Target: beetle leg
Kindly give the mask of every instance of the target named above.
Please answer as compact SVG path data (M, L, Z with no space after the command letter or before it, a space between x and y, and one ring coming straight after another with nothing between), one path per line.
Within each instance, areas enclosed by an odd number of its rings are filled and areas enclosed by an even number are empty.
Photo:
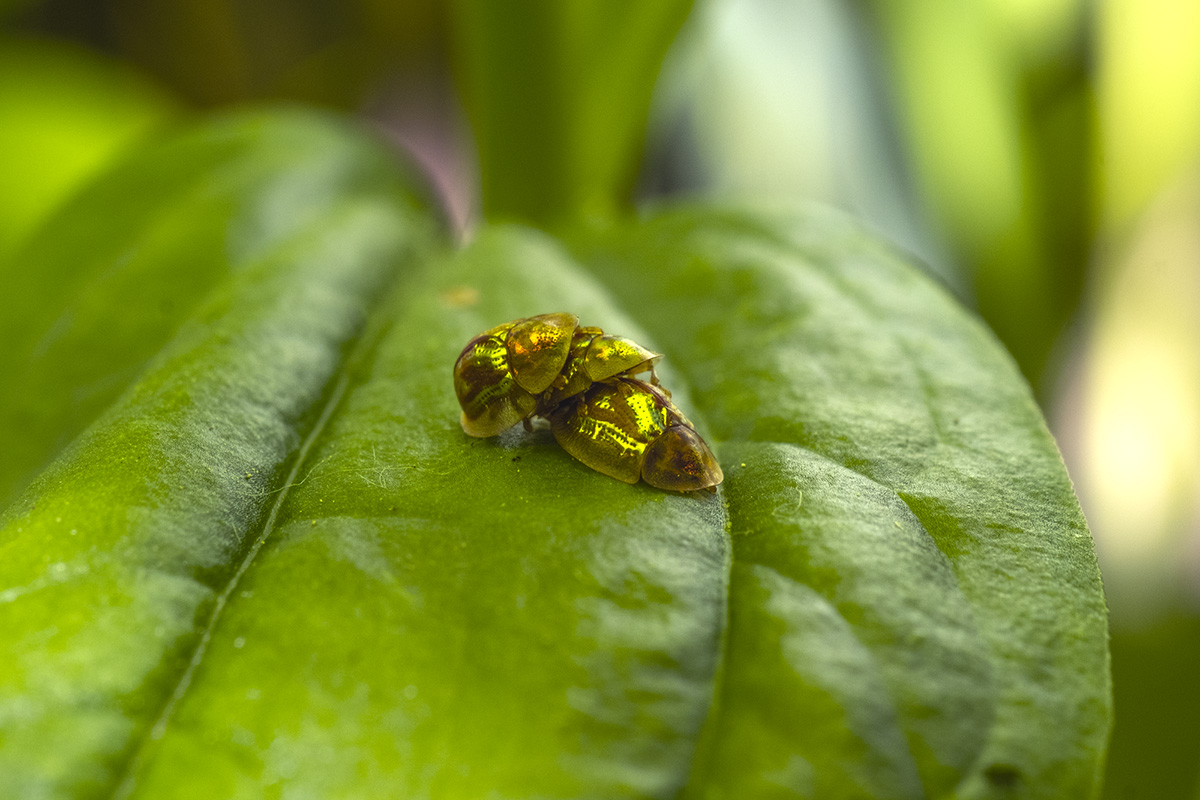
M522 423L525 430L529 433L533 433L534 429L532 425L530 417L528 416L522 419Z
M662 385L659 381L653 366L650 367L651 381L651 385L656 388L669 399L670 399L672 395L669 389Z

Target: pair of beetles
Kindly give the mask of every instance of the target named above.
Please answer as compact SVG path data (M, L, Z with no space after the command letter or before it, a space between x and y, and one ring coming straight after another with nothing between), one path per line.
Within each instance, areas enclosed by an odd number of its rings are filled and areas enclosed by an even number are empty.
M454 365L454 386L462 409L461 428L474 437L492 437L520 422L530 431L533 416L548 420L555 439L568 453L597 471L631 484L641 479L658 488L684 492L715 488L724 478L713 453L659 383L653 367L663 357L626 338L605 334L601 328L580 326L576 314L553 313L515 320L481 333L467 344ZM649 372L649 382L635 376Z

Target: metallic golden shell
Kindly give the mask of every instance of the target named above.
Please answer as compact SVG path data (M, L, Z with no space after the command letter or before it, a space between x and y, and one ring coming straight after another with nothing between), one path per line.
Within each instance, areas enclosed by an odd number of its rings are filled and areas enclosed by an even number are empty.
M514 322L506 341L509 367L520 386L534 395L547 389L558 376L566 363L574 333L578 327L578 317L568 313L554 313L532 317Z
M600 381L623 374L632 376L650 370L662 358L661 354L655 353L624 337L604 335L592 339L583 357L583 365L587 375L593 381Z
M723 480L723 474L708 446L687 422L664 393L648 383L632 378L620 377L608 382L593 384L584 394L565 404L551 415L552 430L557 441L570 454L593 469L628 483L644 479L654 487L678 491L691 491L714 487Z
M510 428L532 413L537 403L536 397L518 384L509 366L506 340L510 324L495 328L472 339L463 350L454 367L454 385L462 411L460 422L465 432L474 437L490 437Z
M626 338L605 335L601 329L581 327L576 330L566 363L560 375L539 399L537 414L545 416L568 399L584 391L595 382L622 375L631 376L648 371L653 372L653 366L663 357Z
M678 491L693 491L718 486L723 480L723 472L707 444L694 429L686 425L678 424L672 426L647 446L642 468L642 478L651 485L662 489Z
M666 429L668 422L666 409L654 396L634 385L642 382L631 380L594 384L581 396L563 407L563 413L551 416L552 431L559 444L573 456L595 470L628 483L635 483L640 479L643 458L647 443Z

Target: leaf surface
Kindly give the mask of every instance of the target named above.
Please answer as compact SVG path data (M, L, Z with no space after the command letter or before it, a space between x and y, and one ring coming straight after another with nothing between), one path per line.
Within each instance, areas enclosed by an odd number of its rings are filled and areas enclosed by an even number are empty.
M599 276L631 309L681 370L713 432L725 470L733 543L729 630L722 691L693 787L704 797L769 795L816 797L1088 797L1097 792L1111 715L1106 613L1093 544L1055 446L1023 380L990 333L890 248L833 213L680 209L592 237L580 248Z
M169 138L143 152L109 178L92 185L18 251L0 263L0 296L8 299L0 321L0 369L6 390L0 393L0 427L5 430L5 457L0 461L0 504L6 505L45 463L108 406L214 289L358 197L389 205L417 203L390 155L378 147L369 147L326 119L277 112L217 120Z
M59 317L49 355L45 343L16 350L13 370L33 394L6 402L56 402L43 427L57 435L72 422L71 393L87 392L99 372L109 398L128 372L140 373L0 517L0 797L68 797L110 793L135 742L144 737L196 647L206 615L263 522L288 463L295 457L343 360L345 347L363 331L368 310L430 235L398 168L382 161L375 143L324 119L285 116L225 121L174 142L112 178L62 217L62 238L47 236L38 292L19 307L31 324ZM46 312L38 302L57 286L74 285L67 301ZM165 315L163 301L193 309L181 324ZM9 428L15 440L45 431L23 430L19 419ZM318 193L319 202L295 198L304 188ZM112 225L118 236L89 236ZM126 286L136 303L122 306Z
M311 465L283 503L269 542L233 593L204 659L162 742L151 743L136 797L162 797L187 773L196 797L238 796L264 784L311 797L468 797L671 796L684 781L709 704L723 625L727 550L723 504L716 496L686 497L611 481L569 458L544 430L530 437L520 428L491 440L471 440L461 431L449 371L464 342L496 321L527 316L540 309L570 307L588 319L625 332L637 329L554 244L525 230L497 228L481 235L467 250L400 289L387 315L392 321L311 455Z
M407 177L368 140L325 120L269 115L220 123L121 169L62 215L41 242L42 274L99 305L72 336L127 375L85 414L45 424L54 437L75 437L0 517L0 796L29 797L881 797L1086 797L1095 791L1110 717L1104 609L1092 545L1058 455L1025 385L990 334L900 256L842 219L821 212L781 213L682 208L577 238L570 249L529 228L490 226L453 254L440 249ZM470 336L508 319L561 310L667 354L659 374L722 460L727 478L719 493L686 496L615 482L570 458L544 429L477 441L461 433L449 370ZM146 196L94 262L72 257L138 180ZM66 349L40 363L29 348L7 368L34 370L53 395L94 379L67 369ZM167 277L191 254L202 276L174 295ZM33 325L64 314L21 305ZM32 277L24 290L48 303L55 294ZM180 304L169 322L157 318L164 295ZM114 297L144 284L115 315ZM131 263L140 277L112 282Z

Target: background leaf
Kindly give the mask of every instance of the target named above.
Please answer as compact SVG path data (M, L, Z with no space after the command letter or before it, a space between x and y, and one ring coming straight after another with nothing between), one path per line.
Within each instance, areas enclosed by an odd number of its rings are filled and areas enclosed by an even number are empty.
M0 259L20 243L46 215L126 149L166 122L175 112L171 101L156 87L131 69L68 45L0 36L0 112L5 122L0 128Z
M1003 342L1041 398L1049 397L1056 357L1082 298L1095 228L1090 215L1093 152L1094 86L1089 79L1085 5L1077 0L1059 0L1025 5L987 0L966 3L920 0L908 3L869 2L889 67L885 73L903 121L905 145L924 199L968 275L980 314Z
M599 2L595 0L529 0L513 5L474 0L455 2L454 32L455 66L478 151L483 212L488 218L513 217L544 224L585 216L610 214L626 201L632 189L656 75L667 50L691 8L691 0Z

